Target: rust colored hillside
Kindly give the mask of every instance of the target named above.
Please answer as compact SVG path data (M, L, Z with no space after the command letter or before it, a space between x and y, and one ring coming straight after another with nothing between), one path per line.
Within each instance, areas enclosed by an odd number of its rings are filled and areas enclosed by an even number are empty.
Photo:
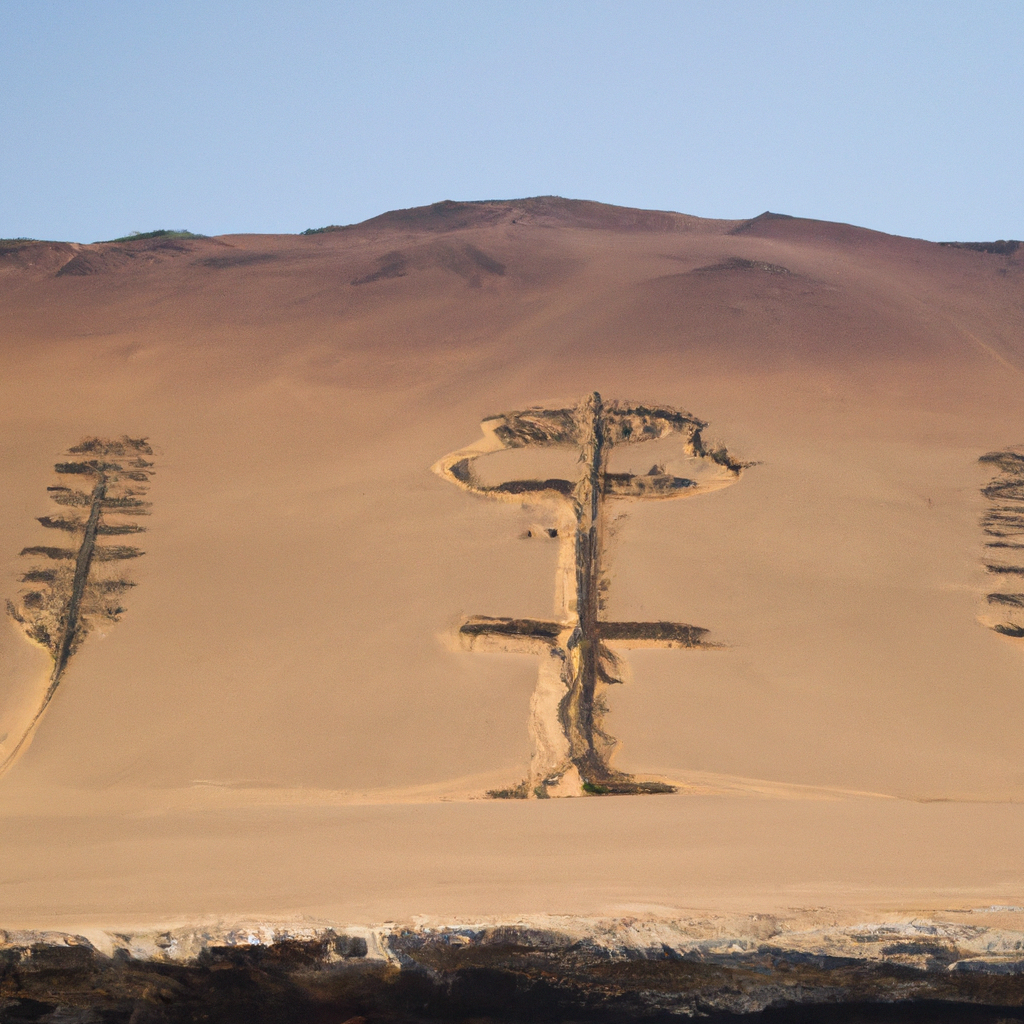
M1024 901L1019 812L1024 798L1024 661L1013 509L987 455L1021 452L1024 441L1024 249L1005 241L947 245L773 213L727 221L543 197L505 202L440 203L318 233L66 243L0 242L1 459L0 576L12 601L23 587L20 552L54 544L44 524L54 463L81 438L146 438L158 468L128 612L113 630L98 625L68 665L30 746L0 782L9 882L0 922L46 928L73 907L78 920L167 918L201 912L340 914L378 922L400 913L602 912L610 906L691 907L1017 905ZM571 577L561 515L583 539L590 520L532 500L522 481L569 481L567 496L626 491L602 520L600 574L594 571L592 631L611 652L586 670L608 690L591 718L618 741L607 775L664 779L660 794L559 801L487 801L485 794L530 777L539 666L537 653L481 654L460 644L463 623L557 624L573 657ZM680 501L631 501L645 488L689 486L694 454L664 438L611 448L599 488L583 486L577 446L495 449L479 461L479 494L430 473L434 463L481 440L481 420L569 408L597 393L608 406L682 411L701 427L702 447L753 467L730 487ZM12 619L0 632L0 760L39 707L53 661ZM710 642L617 651L643 625L706 630ZM486 501L488 487L518 498Z

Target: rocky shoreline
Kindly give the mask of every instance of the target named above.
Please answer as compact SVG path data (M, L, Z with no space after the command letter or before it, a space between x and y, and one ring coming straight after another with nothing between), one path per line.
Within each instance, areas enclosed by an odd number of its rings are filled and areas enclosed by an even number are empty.
M766 914L735 918L524 919L514 922L389 924L354 928L257 923L120 932L88 929L82 932L0 931L0 1021L129 1022L140 1024L184 1021L343 1022L359 1017L369 1022L464 1021L656 1021L692 1017L716 1020L1024 1022L1024 913L1018 908L987 908L957 921L918 917L853 924L808 923L807 914L787 921ZM1001 919L988 925L983 912Z

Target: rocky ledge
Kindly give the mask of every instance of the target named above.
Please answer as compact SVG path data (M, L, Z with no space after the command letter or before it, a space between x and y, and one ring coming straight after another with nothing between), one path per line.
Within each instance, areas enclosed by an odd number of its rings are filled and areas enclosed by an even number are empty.
M321 1024L328 1022L531 1021L651 1022L693 1017L722 1021L891 1022L895 1021L1006 1024L1024 1019L1024 911L1008 908L984 908L1001 922L961 913L956 921L913 918L841 925L761 915L729 919L526 919L512 923L386 925L368 929L258 924L129 932L0 932L0 1021L156 1024L191 1021Z

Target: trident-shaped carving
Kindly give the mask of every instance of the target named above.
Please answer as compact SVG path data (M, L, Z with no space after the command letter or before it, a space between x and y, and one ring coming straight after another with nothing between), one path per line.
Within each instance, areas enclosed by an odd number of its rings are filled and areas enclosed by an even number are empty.
M606 709L600 690L603 686L620 682L623 667L610 647L705 648L719 646L705 641L706 628L671 622L615 622L602 620L602 554L605 530L606 499L676 498L701 493L734 483L745 465L732 459L724 449L708 450L700 436L706 423L683 411L618 402L605 402L594 392L572 409L527 409L483 420L484 440L444 457L432 469L467 491L491 497L551 503L559 510L561 617L558 621L471 616L462 623L459 636L468 648L536 653L543 656L538 684L531 704L531 730L535 748L529 777L517 786L490 795L523 798L589 794L674 792L667 782L641 780L610 767L616 741L601 728ZM517 480L489 486L474 473L474 460L490 453L529 446L578 448L580 471L576 480ZM614 448L662 438L679 434L690 458L701 461L700 481L676 476L656 465L645 475L609 472L609 455Z

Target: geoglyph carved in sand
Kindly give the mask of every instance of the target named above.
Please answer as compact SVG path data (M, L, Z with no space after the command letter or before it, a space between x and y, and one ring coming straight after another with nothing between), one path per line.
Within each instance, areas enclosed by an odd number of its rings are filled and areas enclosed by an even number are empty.
M1009 449L983 455L978 462L995 468L996 476L981 491L990 504L980 522L986 537L986 571L1002 579L1002 590L987 594L988 612L980 618L995 631L1009 637L1024 638L1024 593L1010 592L1015 588L1019 591L1024 581L1024 454Z
M468 492L505 500L546 503L557 509L561 542L557 585L561 615L554 621L472 615L459 627L461 641L469 648L534 653L542 657L537 687L532 700L530 730L534 748L529 777L512 789L490 791L492 796L521 798L561 796L674 792L668 782L641 779L610 767L616 741L601 728L606 709L602 689L622 681L623 667L612 647L706 648L720 646L704 640L708 629L683 623L606 621L602 616L607 581L601 568L607 533L609 501L679 498L715 490L735 482L747 464L736 461L723 449L708 449L700 436L705 423L688 413L670 408L604 400L594 392L573 408L517 410L482 421L483 440L444 457L432 469ZM577 479L515 480L490 486L475 471L474 460L499 451L530 446L573 448L580 453ZM683 441L687 455L704 469L700 481L671 474L658 464L645 474L611 472L608 461L613 449L673 436Z
M98 624L117 622L124 611L120 598L135 583L104 571L98 566L142 556L142 551L130 545L101 543L102 538L139 534L145 531L133 518L149 514L149 502L143 500L154 464L142 457L153 453L146 440L124 437L118 440L91 438L67 450L71 460L54 465L57 475L79 477L89 488L82 490L62 485L47 487L52 501L70 510L56 517L44 516L37 518L43 527L68 533L74 541L68 547L34 546L24 548L20 554L46 560L47 564L34 566L21 576L26 585L17 602L7 601L8 613L31 640L48 650L54 664L39 705L27 727L13 737L9 750L0 749L0 774L7 770L27 747L58 686L70 660L90 631Z

